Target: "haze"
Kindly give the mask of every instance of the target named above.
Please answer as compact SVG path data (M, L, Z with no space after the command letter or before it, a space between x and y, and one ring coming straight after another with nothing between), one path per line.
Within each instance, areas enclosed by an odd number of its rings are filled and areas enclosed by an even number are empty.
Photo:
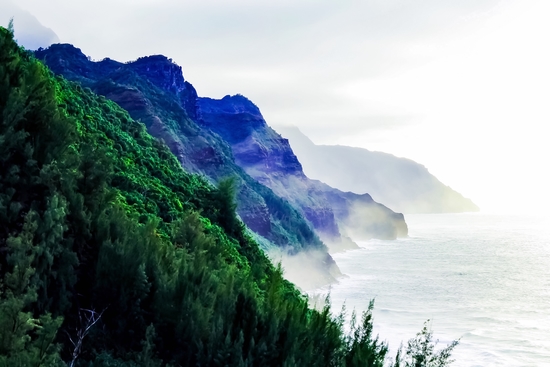
M548 48L550 3L543 0L487 0L370 1L356 2L312 1L195 0L191 1L67 0L17 0L18 11L13 3L1 0L1 20L5 26L10 16L14 14L16 36L26 47L34 48L58 41L72 43L94 59L111 58L124 61L151 54L165 54L183 67L185 76L197 89L199 95L219 98L227 94L242 93L259 106L270 125L292 124L297 126L316 143L348 145L383 151L415 160L424 165L443 182L475 201L483 211L543 211L550 203L547 159L550 155L547 128L549 120L550 53Z

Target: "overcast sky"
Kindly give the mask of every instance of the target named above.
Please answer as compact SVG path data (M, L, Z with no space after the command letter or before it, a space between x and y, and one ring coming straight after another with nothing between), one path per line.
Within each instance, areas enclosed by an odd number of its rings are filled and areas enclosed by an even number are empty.
M243 93L259 106L268 124L294 124L318 143L352 145L404 156L423 164L442 181L475 201L486 211L545 208L550 205L549 147L550 23L550 2L543 0L372 0L365 1L289 0L154 0L17 0L16 5L24 11L15 15L16 38L32 47L57 40L73 44L96 60L109 57L123 62L151 54L165 54L183 67L185 78L196 87L199 95L220 98L227 94ZM16 8L6 0L0 0L0 21L7 23L7 10Z

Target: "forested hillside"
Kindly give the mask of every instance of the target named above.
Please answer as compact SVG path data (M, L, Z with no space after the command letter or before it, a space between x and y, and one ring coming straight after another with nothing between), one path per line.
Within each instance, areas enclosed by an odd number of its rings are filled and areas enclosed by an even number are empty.
M134 121L113 102L53 76L50 71L14 42L12 31L0 28L0 219L3 225L0 230L0 366L45 366L62 365L95 366L288 365L305 366L346 365L381 365L387 348L371 337L372 327L369 313L352 337L343 335L341 319L333 319L328 309L318 312L308 308L306 301L266 258L236 216L230 183L226 182L215 188L198 176L185 173L168 148L147 134L143 125Z
M326 247L301 213L286 200L278 196L268 187L258 182L236 164L230 146L218 135L207 129L201 128L192 118L197 116L197 94L192 85L183 78L182 69L165 56L159 55L140 58L134 62L122 63L110 59L94 62L84 55L80 49L68 44L56 44L46 49L36 51L35 55L51 68L53 72L79 84L115 102L127 111L133 119L143 122L151 135L163 140L186 171L203 175L208 181L216 183L230 176L234 181L237 201L236 210L242 220L262 242L265 248L275 249L291 255L301 252L314 252L320 256L303 257L309 266L308 278L322 285L335 281L335 276L341 275L337 266L328 253ZM295 277L293 281L303 281L301 277ZM301 282L301 287L309 286Z
M214 183L228 176L235 179L238 202L237 210L243 220L252 230L278 246L291 246L297 251L301 248L325 248L303 218L285 201L276 196L270 189L260 184L244 172L234 161L231 150L227 143L217 135L199 127L192 119L196 114L196 102L197 94L192 85L184 80L181 68L164 56L159 55L140 58L134 62L122 63L109 59L105 59L99 62L90 61L78 48L68 44L56 44L46 49L36 51L35 55L47 65L57 74L69 80L74 81L115 102L126 110L136 120L143 122L151 135L163 140L174 154L183 167L190 172L202 174Z
M231 181L223 181L215 188L199 176L186 173L166 146L150 136L142 126L113 102L55 76L30 53L16 46L11 28L0 30L0 251L0 366L85 366L89 367L180 366L383 366L388 348L373 335L372 303L360 321L352 318L348 333L344 332L344 316L332 317L328 304L320 311L309 308L306 300L264 255L236 215ZM405 359L398 358L394 365L412 366L412 361L448 361L449 348L434 356L430 333L424 329L407 349Z
M36 50L35 56L49 66L53 72L89 88L94 92L114 101L130 113L131 117L144 123L151 135L164 140L186 170L204 175L213 182L227 176L236 177L237 212L245 224L254 232L276 246L267 246L272 257L282 253L283 263L287 270L286 275L306 290L333 281L341 273L323 245L327 244L332 252L358 247L352 240L362 241L372 238L393 239L406 236L408 231L404 216L373 200L369 193L360 195L335 189L321 182L311 180L303 173L301 164L286 140L272 129L262 115L259 107L242 95L226 96L220 100L200 96L183 72L182 67L163 55L147 56L123 63L107 58L96 62L85 55L82 50L70 44L54 44L45 49ZM303 265L297 277L292 275L293 265L283 261L300 252Z

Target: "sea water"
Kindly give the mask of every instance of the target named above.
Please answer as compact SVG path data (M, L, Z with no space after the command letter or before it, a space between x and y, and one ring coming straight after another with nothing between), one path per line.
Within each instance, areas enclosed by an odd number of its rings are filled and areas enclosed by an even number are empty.
M493 215L477 213L455 214L408 215L409 237L392 241L373 240L359 243L361 248L333 255L345 277L330 287L330 294L333 310L339 310L344 303L348 311L354 309L359 313L367 308L370 300L375 298L374 315L375 332L388 342L393 356L400 344L415 336L427 319L434 336L442 347L460 337L460 343L453 352L454 366L550 366L550 216ZM329 288L323 288L311 293L324 294Z

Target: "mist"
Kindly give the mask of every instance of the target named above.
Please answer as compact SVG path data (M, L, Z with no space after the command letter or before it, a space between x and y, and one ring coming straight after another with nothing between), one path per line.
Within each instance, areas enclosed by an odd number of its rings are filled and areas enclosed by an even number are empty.
M59 37L55 34L53 30L42 25L36 17L27 11L26 12L10 1L6 0L0 0L0 25L7 27L11 18L13 19L15 40L16 39L20 45L31 50L35 50L41 47L45 48L51 44L59 42Z
M269 123L296 125L317 144L338 144L385 152L421 163L442 182L473 201L485 211L544 211L550 204L550 177L542 168L550 151L545 141L546 127L550 118L547 108L550 53L545 45L550 31L546 15L550 9L548 2L541 0L426 1L413 3L399 0L381 2L343 3L324 1L286 1L267 3L239 0L229 4L219 0L177 2L170 0L159 2L144 0L129 3L125 1L18 0L16 5L48 27L54 28L61 41L74 44L96 60L108 57L124 61L151 54L166 54L183 67L186 77L196 88L200 95L218 98L228 94L242 93L256 103ZM58 38L48 30L36 25L35 19L23 22L24 15L15 15L16 36L28 48L43 47ZM8 23L10 11L2 10L4 24ZM14 4L1 0L2 9Z
M284 277L296 285L304 291L315 289L336 282L339 277L343 276L334 260L325 252L317 250L302 251L296 254L291 254L283 249L271 248L265 252L274 264L281 264L283 271Z

